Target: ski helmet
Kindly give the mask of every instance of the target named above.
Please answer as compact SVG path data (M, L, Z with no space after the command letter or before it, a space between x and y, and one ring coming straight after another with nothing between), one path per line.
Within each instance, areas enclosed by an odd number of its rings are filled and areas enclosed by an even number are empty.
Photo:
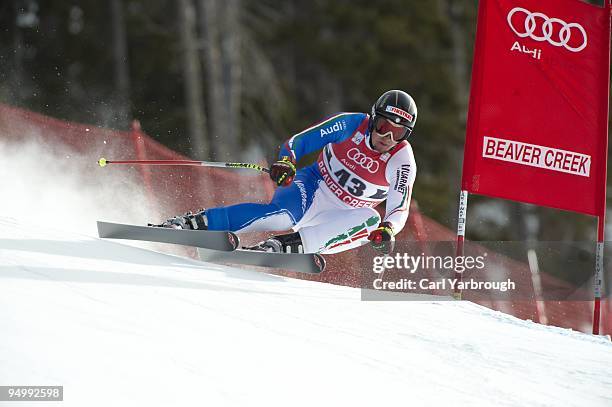
M417 107L415 102L409 94L400 90L389 90L380 96L372 107L369 129L371 134L376 118L383 117L403 126L407 128L406 134L401 140L406 140L410 135L415 125L417 117Z

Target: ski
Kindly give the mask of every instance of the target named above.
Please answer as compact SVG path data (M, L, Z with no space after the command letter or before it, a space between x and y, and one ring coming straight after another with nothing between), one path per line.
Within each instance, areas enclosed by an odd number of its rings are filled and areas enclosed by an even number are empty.
M326 262L322 255L313 253L309 254L295 253L271 253L240 249L230 252L225 252L203 249L199 248L198 252L200 260L208 262L236 264L275 268L283 269L300 273L317 274L325 270Z
M217 231L203 231L185 230L146 226L140 226L97 221L97 225L99 238L105 238L135 240L184 245L221 251L234 251L239 245L239 238L233 232Z

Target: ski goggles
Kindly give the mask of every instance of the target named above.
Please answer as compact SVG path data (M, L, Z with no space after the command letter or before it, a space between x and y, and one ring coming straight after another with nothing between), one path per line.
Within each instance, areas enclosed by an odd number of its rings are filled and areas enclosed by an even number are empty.
M411 128L398 124L394 123L390 120L382 116L376 116L374 123L374 128L377 133L382 137L386 137L390 135L393 141L398 142L406 139L411 134L412 130Z

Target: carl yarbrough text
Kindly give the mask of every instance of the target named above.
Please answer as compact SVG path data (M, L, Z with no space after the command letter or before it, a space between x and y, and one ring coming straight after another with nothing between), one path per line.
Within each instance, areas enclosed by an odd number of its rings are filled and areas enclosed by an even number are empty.
M454 278L445 278L438 280L432 280L427 278L417 279L410 279L404 278L394 281L386 281L378 278L373 281L373 288L377 290L406 291L404 290L453 290L457 289L462 290L493 290L501 292L511 291L516 289L516 284L510 279L503 281L477 281L473 279L461 280Z

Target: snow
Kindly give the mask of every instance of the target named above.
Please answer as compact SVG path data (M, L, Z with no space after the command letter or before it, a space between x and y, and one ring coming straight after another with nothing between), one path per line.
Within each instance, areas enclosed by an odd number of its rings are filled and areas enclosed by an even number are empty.
M439 301L361 302L358 289L284 278L259 272L204 263L85 235L60 224L51 227L38 223L0 216L0 385L64 385L64 406L158 406L179 405L243 406L248 405L283 406L449 405L470 406L612 406L612 346L608 339L520 320L467 302Z

